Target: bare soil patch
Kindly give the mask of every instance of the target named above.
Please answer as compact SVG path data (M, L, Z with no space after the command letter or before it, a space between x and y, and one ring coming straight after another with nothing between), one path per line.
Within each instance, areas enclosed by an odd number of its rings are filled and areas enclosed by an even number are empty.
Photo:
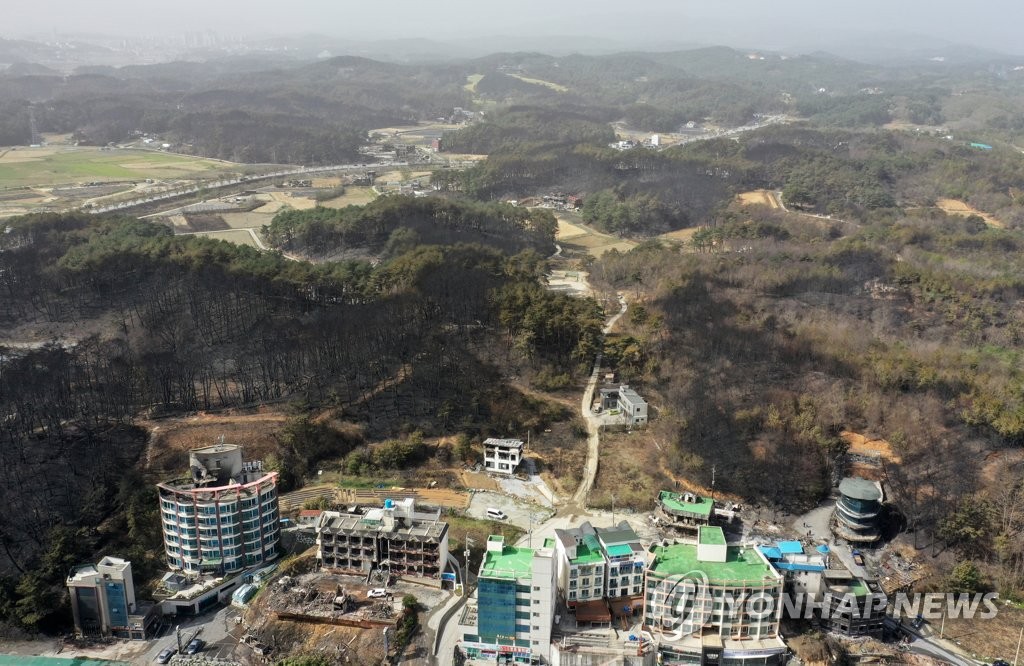
M998 228L1005 228L1005 224L989 214L979 210L971 206L965 202L953 199L938 199L935 206L948 214L958 215L965 217L975 215L982 218L988 226Z
M742 205L764 205L774 209L782 208L781 207L774 193L769 190L758 190L741 193L737 196L738 202Z

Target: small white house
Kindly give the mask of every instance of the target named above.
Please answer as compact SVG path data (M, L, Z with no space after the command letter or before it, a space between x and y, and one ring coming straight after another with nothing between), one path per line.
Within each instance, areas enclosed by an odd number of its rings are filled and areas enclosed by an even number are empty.
M520 464L522 457L523 441L516 439L502 439L490 438L484 441L484 465L486 471L499 474L512 475Z

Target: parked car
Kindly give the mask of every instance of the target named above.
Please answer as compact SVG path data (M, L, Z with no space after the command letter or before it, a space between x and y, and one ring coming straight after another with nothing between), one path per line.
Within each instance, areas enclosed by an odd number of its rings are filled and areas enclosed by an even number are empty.
M189 655L194 655L200 652L204 648L206 644L204 640L197 638L192 639L184 649L184 654Z
M864 566L864 559L862 553L858 550L854 549L852 552L852 557L855 563L859 566Z
M912 621L911 625L915 630L919 630L925 622L925 618L921 615L917 615L915 619Z
M991 666L1010 666L1010 663L1005 660L1000 659L992 662Z
M488 518L496 520L505 520L509 517L504 512L498 509L494 508L489 508L485 511Z
M370 589L367 593L367 598L384 598L388 596L388 591L384 588L376 588Z
M177 651L175 648L168 647L164 649L157 655L156 660L157 664L168 664Z

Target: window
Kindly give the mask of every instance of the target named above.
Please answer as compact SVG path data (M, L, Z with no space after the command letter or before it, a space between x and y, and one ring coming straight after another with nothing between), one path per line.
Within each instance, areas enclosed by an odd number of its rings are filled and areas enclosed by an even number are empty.
M533 615L533 617L540 617L540 613L536 612L534 612Z
M540 586L534 586L533 589L535 591L540 591Z

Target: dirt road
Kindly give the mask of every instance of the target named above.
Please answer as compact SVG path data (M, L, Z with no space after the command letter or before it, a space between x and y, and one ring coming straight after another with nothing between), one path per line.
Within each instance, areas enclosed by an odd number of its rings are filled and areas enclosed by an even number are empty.
M588 452L583 478L571 500L571 504L575 504L582 508L586 506L586 502L596 477L599 457L599 423L591 408L603 357L599 351L585 391L581 400L581 414L586 424L588 432ZM608 320L602 331L604 335L608 334L619 319L627 310L628 305L623 295L619 295L620 310Z

